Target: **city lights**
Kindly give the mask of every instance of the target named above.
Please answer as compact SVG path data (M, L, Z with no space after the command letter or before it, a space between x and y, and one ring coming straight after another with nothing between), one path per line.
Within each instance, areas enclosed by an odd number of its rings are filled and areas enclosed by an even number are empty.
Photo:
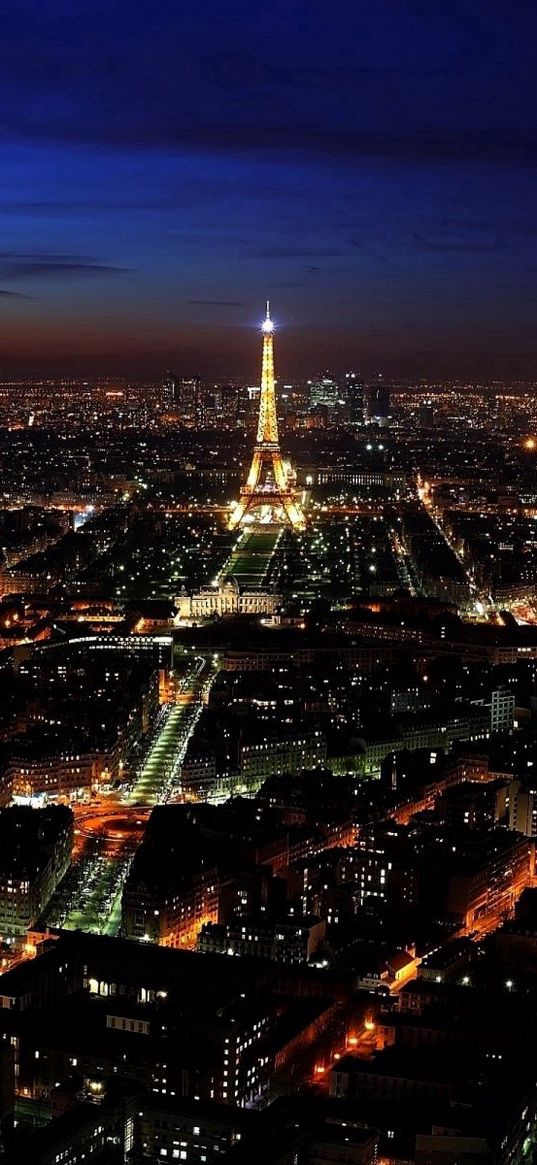
M537 1088L532 1050L537 1036L537 450L535 151L537 4L229 5L36 3L18 0L2 10L2 194L0 417L0 1164L346 1165L537 1164Z

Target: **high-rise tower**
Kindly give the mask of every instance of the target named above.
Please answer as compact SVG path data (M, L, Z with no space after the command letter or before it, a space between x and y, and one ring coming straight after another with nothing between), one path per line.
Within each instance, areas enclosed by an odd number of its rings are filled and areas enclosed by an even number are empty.
M262 372L257 436L250 468L246 482L241 489L240 497L229 518L229 528L233 529L242 523L248 512L261 506L270 506L280 520L286 520L296 529L304 529L305 519L301 508L297 502L282 457L279 443L276 408L273 345L274 326L270 316L270 305L267 300L266 316L262 326L263 340Z
M364 392L364 419L366 424L371 423L375 423L381 426L385 426L389 424L390 408L390 390L389 385L384 382L380 374L376 382L365 387Z

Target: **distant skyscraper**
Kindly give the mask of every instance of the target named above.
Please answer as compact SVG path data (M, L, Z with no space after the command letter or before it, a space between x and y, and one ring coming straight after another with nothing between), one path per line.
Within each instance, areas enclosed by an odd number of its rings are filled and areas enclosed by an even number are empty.
M162 403L165 408L169 409L173 409L175 405L176 395L176 377L171 371L167 371L162 386Z
M339 397L339 388L335 379L326 372L321 378L309 382L309 393L310 405L312 409L322 406L332 410L336 407Z
M364 390L364 419L366 424L377 424L383 426L388 424L390 413L390 395L389 386L379 377L377 381L372 384L366 386Z
M423 428L432 428L434 425L435 411L433 402L430 400L425 400L419 405L418 412L418 424Z
M205 400L199 376L189 377L181 377L168 370L162 385L162 401L164 408L176 410L182 422L186 424L199 427L203 425L205 417Z
M196 422L198 418L201 385L199 376L189 377L190 378L182 377L177 380L176 397L176 402L181 419L188 421Z
M234 423L237 419L239 406L239 389L236 385L224 384L218 384L213 387L212 394L214 417L216 424L220 419Z
M356 373L352 372L345 375L345 392L348 408L350 422L355 424L363 422L364 398L364 385L362 380L358 377Z

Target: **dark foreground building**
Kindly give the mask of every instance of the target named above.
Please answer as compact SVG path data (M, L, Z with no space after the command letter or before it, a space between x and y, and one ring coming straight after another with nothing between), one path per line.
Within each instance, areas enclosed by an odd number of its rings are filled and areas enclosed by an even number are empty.
M216 1101L239 1106L268 1097L296 1054L303 1054L337 1024L339 1004L331 998L296 998L301 989L298 977L293 984L253 961L164 949L157 946L66 932L41 955L10 970L0 978L0 1037L16 1046L16 1086L20 1095L49 1104L56 1086L79 1074L97 1082L107 1077L127 1076L134 1086L164 1097Z
M74 831L73 812L67 807L60 804L40 809L18 806L0 810L0 933L4 939L26 938L27 930L33 926L68 868L71 859Z

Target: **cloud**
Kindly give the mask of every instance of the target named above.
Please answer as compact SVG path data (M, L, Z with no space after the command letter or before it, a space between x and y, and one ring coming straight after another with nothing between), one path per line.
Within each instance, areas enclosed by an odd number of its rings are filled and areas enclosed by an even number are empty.
M467 253L482 252L493 252L503 249L500 243L492 240L481 240L477 238L456 238L425 238L418 234L413 234L413 241L416 246L422 249L430 251Z
M536 88L533 52L536 28L535 5L529 0L517 5L451 3L442 15L427 0L377 0L376 6L341 4L337 20L327 18L324 4L281 1L260 7L238 0L231 19L225 5L176 5L167 0L159 7L142 0L134 9L105 0L75 5L64 0L46 6L34 0L9 0L3 6L3 135L11 141L69 143L179 152L187 148L226 155L234 150L268 156L277 164L276 150L329 157L345 154L351 162L369 156L409 162L537 163L534 120ZM177 45L181 44L181 69L177 69Z
M74 214L78 215L82 212L101 213L123 212L131 210L143 211L148 210L159 210L163 209L163 203L159 201L152 202L120 200L86 200L82 198L78 200L62 200L48 199L27 201L11 200L0 200L0 213L18 215L43 215L60 216ZM170 203L171 208L178 203Z
M0 253L0 275L9 279L52 277L69 278L103 276L126 273L132 269L102 263L74 254L64 254L24 253L5 251Z
M192 305L214 307L212 306L225 307L242 307L246 306L245 301L214 300L209 299L188 299L187 302Z
M286 83L287 77L285 73L258 57L254 55L230 51L211 54L200 59L200 74L211 82L224 89L244 91L244 86L252 86L257 89L267 84Z
M133 269L101 264L77 263L51 263L45 261L14 265L9 273L12 278L17 276L36 277L55 275L71 277L86 276L96 276L127 273Z
M109 199L95 198L90 200L84 199L63 200L49 199L24 201L8 199L0 201L0 214L31 217L60 217L79 216L83 213L94 215L122 214L134 212L141 213L160 213L164 211L173 211L184 209L186 205L199 206L199 191L196 183L192 190L185 189L185 183L177 190L175 198L164 194L160 197L141 199ZM217 187L221 192L222 184L220 180Z
M0 296L21 299L28 299L33 298L22 293L16 292L10 290L4 289L0 289Z
M339 257L343 254L339 249L335 249L331 247L319 246L315 244L309 245L288 245L273 244L260 247L255 247L250 249L250 254L260 258L290 259L297 258Z
M15 115L5 120L0 138L5 141L51 142L60 145L77 145L110 149L123 153L129 151L171 152L179 156L186 150L200 155L269 157L275 162L290 154L297 160L341 159L357 167L362 159L378 160L405 165L435 166L470 165L512 166L531 169L537 166L537 151L534 132L515 125L509 132L483 126L476 129L467 127L463 111L450 126L437 125L432 128L422 123L419 112L409 109L405 124L395 131L389 127L387 114L379 115L377 126L372 126L334 117L314 121L307 111L297 111L291 120L282 109L280 119L268 92L259 103L261 112L257 124L249 124L241 111L234 108L218 113L184 109L183 97L165 102L163 107L142 109L137 116L126 115L120 119L101 116L90 107L73 114L69 108L55 118ZM245 103L251 112L254 102Z

